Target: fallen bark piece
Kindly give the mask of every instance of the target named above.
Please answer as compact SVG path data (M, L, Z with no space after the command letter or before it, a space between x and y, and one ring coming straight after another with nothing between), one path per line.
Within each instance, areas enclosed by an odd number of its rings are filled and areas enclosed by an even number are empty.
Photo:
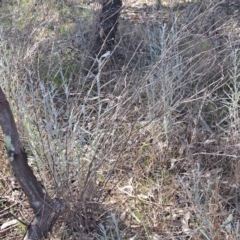
M2 230L9 227L18 223L18 220L14 219L12 220L11 220L2 224L0 229Z

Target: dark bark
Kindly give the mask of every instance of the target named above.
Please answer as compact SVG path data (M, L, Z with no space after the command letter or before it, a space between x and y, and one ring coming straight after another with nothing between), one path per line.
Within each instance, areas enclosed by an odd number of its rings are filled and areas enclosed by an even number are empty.
M97 31L95 41L93 48L93 55L98 56L98 57L105 53L106 51L110 51L114 48L115 38L117 30L117 25L122 5L122 0L102 0L102 9L100 15L99 26L98 24Z
M52 228L58 217L62 209L61 204L54 202L47 193L44 193L41 184L37 180L28 164L27 157L24 149L20 141L19 136L12 112L11 111L9 104L0 86L0 124L2 128L3 134L4 139L9 161L11 165L16 178L27 197L28 197L29 203L34 212L35 216L34 221L30 224L28 228L28 232L25 239L30 239L34 240L46 238L48 233Z

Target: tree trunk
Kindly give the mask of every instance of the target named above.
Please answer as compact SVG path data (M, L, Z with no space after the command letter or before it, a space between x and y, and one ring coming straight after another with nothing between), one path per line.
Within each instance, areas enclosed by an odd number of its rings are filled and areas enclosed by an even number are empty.
M28 228L28 232L25 239L37 240L46 238L48 233L52 228L58 217L63 208L60 203L55 203L50 197L47 193L44 193L40 183L39 183L34 175L32 169L28 166L27 156L23 147L20 141L15 121L8 102L0 86L0 124L2 128L5 145L7 151L9 162L11 165L15 176L24 192L28 196L29 203L33 210L35 215L34 221L30 224Z
M96 36L93 48L93 55L99 57L108 51L110 51L113 49L115 40L115 36L117 31L117 25L122 5L122 0L101 0L103 1L102 5L102 9L100 15L99 26L98 24Z

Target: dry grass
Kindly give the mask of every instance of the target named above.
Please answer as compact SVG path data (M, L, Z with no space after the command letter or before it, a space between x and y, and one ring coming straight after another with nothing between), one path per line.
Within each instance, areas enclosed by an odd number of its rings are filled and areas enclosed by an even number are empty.
M0 81L10 101L29 160L37 176L52 197L60 199L66 203L67 209L56 225L50 239L199 239L239 239L239 178L240 174L239 155L239 94L240 55L239 44L239 2L234 0L228 7L224 2L197 2L167 8L148 2L124 9L120 20L116 46L110 57L95 59L96 71L89 66L91 59L89 54L93 37L94 12L98 10L98 4L87 5L79 1L49 1L40 3L32 1L5 1L0 8L2 32L0 46ZM12 178L7 162L1 159L0 193L0 224L7 222L15 216L25 222L31 221L32 215L25 198L19 188L11 184ZM20 239L25 229L21 224L11 226L0 236L6 239Z

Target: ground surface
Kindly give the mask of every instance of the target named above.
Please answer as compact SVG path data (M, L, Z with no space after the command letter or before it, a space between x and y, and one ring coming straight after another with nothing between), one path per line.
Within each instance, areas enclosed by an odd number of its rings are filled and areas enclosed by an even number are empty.
M191 3L177 4L172 8L150 1L126 1L119 22L116 47L107 63L96 73L89 66L89 56L98 4L78 1L50 1L41 4L30 1L15 2L3 1L0 10L1 25L0 62L0 80L10 102L29 161L36 175L53 198L57 197L66 203L67 208L54 227L48 239L170 239L240 239L239 226L240 127L239 123L240 25L240 3L236 1L204 1ZM0 239L22 239L26 226L32 219L32 212L24 195L13 176L5 154L2 139L0 139Z

